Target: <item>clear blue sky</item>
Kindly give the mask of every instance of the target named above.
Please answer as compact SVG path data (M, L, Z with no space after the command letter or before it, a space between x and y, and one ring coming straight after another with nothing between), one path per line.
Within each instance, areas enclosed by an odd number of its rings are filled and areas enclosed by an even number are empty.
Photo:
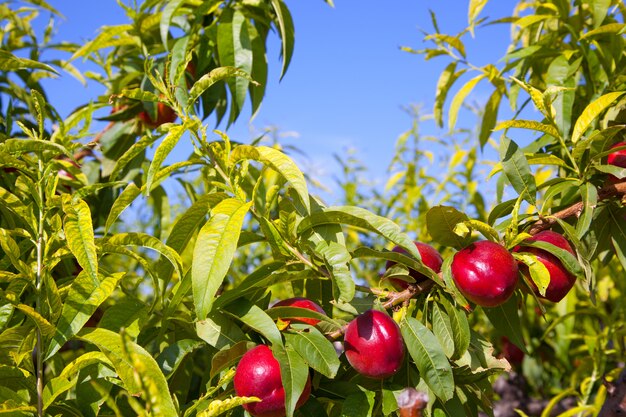
M427 111L432 109L437 78L448 61L443 57L424 62L423 57L400 51L399 46L409 46L418 49L425 47L419 28L431 31L429 8L436 12L442 32L455 33L464 28L467 22L467 0L391 0L383 2L372 0L335 0L336 8L331 8L320 0L286 0L295 21L296 37L295 53L289 71L279 84L278 79L280 67L277 38L272 37L269 51L270 77L265 100L255 120L249 125L250 111L244 112L237 123L227 131L232 138L245 142L266 126L276 126L282 131L298 132L299 139L289 141L305 151L309 158L309 162L303 162L319 174L335 172L336 166L332 159L332 153L344 153L348 147L358 148L358 156L371 170L371 178L382 178L391 157L394 143L399 134L410 127L411 119L401 108L412 103L422 103ZM122 11L114 0L85 1L69 0L56 0L51 2L66 18L59 26L58 38L78 41L93 38L99 26L127 23ZM478 30L473 41L467 38L466 46L471 63L479 65L494 62L503 56L509 41L509 26L498 25ZM46 84L52 100L64 116L74 107L101 93L93 83L86 89L69 76ZM491 0L480 16L504 17L510 15L515 2L511 0ZM476 123L471 115L461 114L459 124ZM485 101L480 86L473 95L477 101ZM423 127L430 135L438 132L432 125ZM190 148L183 148L179 150L185 155ZM482 91L491 91L485 84Z

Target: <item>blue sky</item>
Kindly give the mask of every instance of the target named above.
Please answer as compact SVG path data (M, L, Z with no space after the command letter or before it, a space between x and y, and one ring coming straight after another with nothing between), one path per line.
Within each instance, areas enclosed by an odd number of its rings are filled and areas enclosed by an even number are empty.
M295 53L289 71L279 84L278 79L280 68L278 40L273 36L269 46L270 77L265 99L258 115L251 124L249 110L243 113L238 122L227 131L234 140L247 141L265 127L275 126L282 132L297 132L298 137L285 140L305 151L309 158L300 162L320 175L333 173L338 168L332 159L332 153L345 154L348 148L357 148L357 156L371 169L370 178L379 179L384 177L398 135L410 127L411 119L402 108L414 103L422 104L427 112L433 108L437 78L449 60L440 57L426 62L423 57L400 51L400 45L419 49L425 46L419 28L431 31L429 8L436 13L441 31L453 34L463 29L467 23L467 1L453 0L390 0L385 2L370 0L335 0L335 9L320 0L286 0L295 21L296 37ZM120 7L112 0L89 1L57 0L50 2L67 18L59 24L58 39L77 41L93 38L99 26L126 23L126 19ZM469 60L477 65L495 62L504 55L510 38L508 25L497 25L477 30L475 39L465 38ZM64 116L75 107L102 92L93 82L86 89L69 76L48 83L50 98ZM491 0L480 16L502 17L510 15L516 2L509 0ZM479 102L487 100L482 92L491 90L485 85L476 89L472 98ZM476 123L473 116L462 112L458 124L467 126ZM441 134L431 123L423 127L427 134ZM183 158L191 148L182 146L178 155Z

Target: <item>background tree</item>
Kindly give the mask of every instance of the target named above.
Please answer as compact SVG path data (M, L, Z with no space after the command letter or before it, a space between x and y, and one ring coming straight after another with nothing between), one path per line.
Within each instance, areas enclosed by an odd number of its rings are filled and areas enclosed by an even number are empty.
M486 2L470 1L468 27L456 36L441 32L433 15L434 33L424 37L433 45L417 53L451 60L439 78L433 117L414 107L415 124L398 139L385 191L361 183L359 161L341 157L343 201L331 207L310 192L310 181L277 142L241 144L202 123L211 113L228 125L238 117L248 96L254 113L263 99L268 72L265 44L271 30L279 35L282 47L282 75L288 68L294 45L293 21L283 1L178 1L149 1L125 8L130 24L105 27L85 46L51 42L52 26L38 38L31 22L40 12L57 13L42 0L22 6L11 0L0 5L4 34L0 51L0 305L0 411L8 415L171 416L262 415L343 416L492 414L499 395L504 404L508 393L492 386L497 375L513 368L526 385L515 405L523 415L547 415L568 396L570 409L562 415L598 415L620 406L623 380L616 378L624 361L624 275L626 242L622 197L626 190L622 163L624 99L624 6L621 1L520 1L513 16L489 22L479 16ZM101 81L108 93L62 119L47 98L40 79L64 72ZM473 66L462 42L486 24L511 24L513 39L503 61L481 67ZM490 82L494 89L485 106L478 107L478 129L455 130L457 115L478 82ZM181 139L192 141L195 151L186 159L165 165L166 158ZM420 126L433 120L443 127L445 110L449 134L436 139L421 135ZM480 166L488 163L497 182L495 199L483 190ZM269 369L271 393L254 387L257 366ZM430 140L451 155L442 170L426 146ZM71 62L84 57L101 67L101 73L80 73ZM135 224L120 221L129 206L140 211ZM67 52L67 60L42 60L47 50ZM432 245L442 256L438 263L414 240ZM174 178L186 193L175 197L165 184ZM297 307L303 297L315 302L313 309ZM94 135L95 118L109 123ZM414 388L429 396L415 401Z

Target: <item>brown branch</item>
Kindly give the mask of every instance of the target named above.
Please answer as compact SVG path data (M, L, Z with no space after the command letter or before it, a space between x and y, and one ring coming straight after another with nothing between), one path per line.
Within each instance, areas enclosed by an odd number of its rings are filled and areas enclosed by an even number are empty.
M429 291L434 285L436 283L430 279L428 279L417 283L412 283L404 290L400 292L389 292L387 297L388 299L382 306L386 309L393 307L402 303L410 299L416 295Z
M88 143L81 149L74 153L72 160L75 161L80 161L86 157L93 155L93 150L99 143L104 134L114 126L116 122L109 122L109 124L100 132L95 136L93 140ZM65 160L69 160L71 159L66 157Z
M580 216L584 207L584 203L581 201L537 221L533 225L528 232L529 234L534 235L549 228L557 222L557 219L563 219L574 216ZM618 183L611 184L601 188L598 192L598 201L601 201L617 195L622 195L626 194L626 180Z
M626 411L626 368L624 368L616 381L608 382L604 382L607 389L607 397L597 417L616 417L623 416Z

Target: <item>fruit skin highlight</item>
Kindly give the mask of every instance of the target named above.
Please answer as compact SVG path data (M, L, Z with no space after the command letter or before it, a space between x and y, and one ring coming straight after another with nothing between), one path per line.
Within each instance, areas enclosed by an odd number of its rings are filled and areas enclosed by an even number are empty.
M389 377L396 373L403 362L405 350L403 341L399 327L395 321L385 313L375 310L368 310L351 321L347 327L344 337L344 346L346 357L353 368L362 375L372 378L381 379Z
M414 242L417 249L420 254L423 264L434 271L436 273L440 273L443 259L437 250L427 244L420 242ZM429 279L427 276L413 269L409 269L409 274L415 281L415 283L419 283ZM390 281L395 288L399 290L405 290L409 285L409 283L401 279L393 278ZM399 246L395 246L392 250L394 252L410 256L410 255L406 250ZM397 263L393 261L387 261L385 268L388 269Z
M538 289L532 280L528 279L530 286L538 297L554 302L559 302L565 297L574 285L576 280L576 276L572 274L565 268L560 260L554 255L545 250L531 247L516 247L513 251L525 252L536 256L539 261L547 268L550 276L550 282L546 290L545 296L540 294ZM564 236L556 232L545 230L524 241L529 242L540 241L553 244L557 247L565 250L575 256L576 255L570 244ZM524 275L529 276L528 267L522 264L519 268Z
M280 372L280 366L269 347L265 345L258 345L247 352L243 355L236 369L234 380L234 388L237 396L254 397L261 398L261 402L250 403L242 405L253 417L282 417L286 416L285 403L285 395ZM309 376L304 389L297 403L296 408L305 403L309 397L311 388Z
M272 307L296 307L308 309L319 313L325 315L327 315L325 311L316 303L306 298L302 297L294 297L292 298L286 299L277 303ZM314 326L319 323L320 320L314 318L300 317L295 317L287 319L281 319L285 322L290 323L291 320L298 322L309 324Z
M487 241L479 241L469 245L455 254L451 266L452 276L458 289L469 300L480 306L493 307L500 305L507 301L513 293L518 281L518 266L516 261L508 250L498 243Z

